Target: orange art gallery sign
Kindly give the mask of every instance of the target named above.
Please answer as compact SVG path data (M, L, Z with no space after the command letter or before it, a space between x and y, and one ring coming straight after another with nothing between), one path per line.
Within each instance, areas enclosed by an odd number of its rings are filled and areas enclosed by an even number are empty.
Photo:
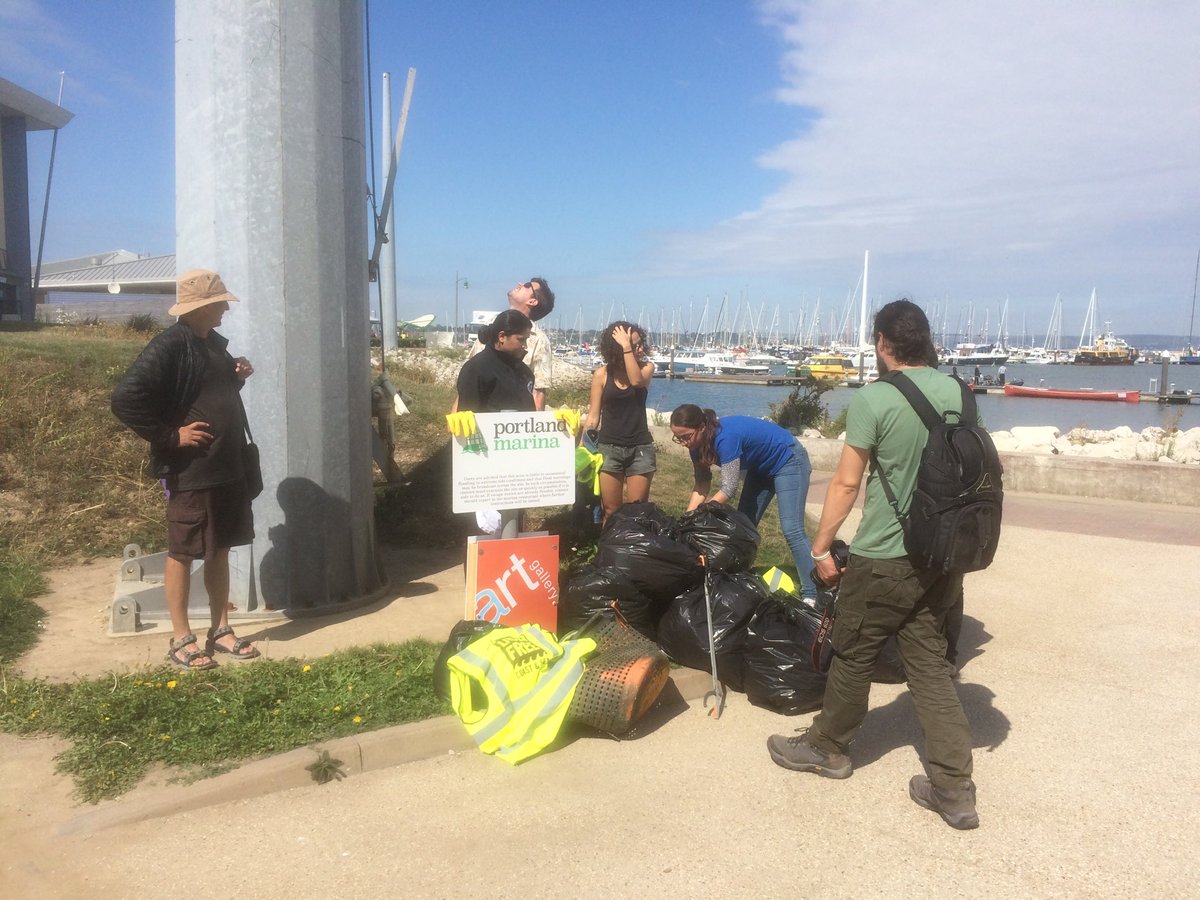
M508 539L488 537L469 537L467 547L466 593L464 619L479 619L507 626L535 624L553 632L557 632L559 553L559 538L555 535L540 533Z

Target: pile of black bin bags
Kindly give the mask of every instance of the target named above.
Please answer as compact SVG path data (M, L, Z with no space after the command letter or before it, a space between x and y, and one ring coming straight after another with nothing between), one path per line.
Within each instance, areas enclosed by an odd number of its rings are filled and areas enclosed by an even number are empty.
M814 662L822 648L814 645L823 612L834 598L823 593L811 604L784 592L769 594L762 579L750 573L759 545L758 531L748 517L727 505L709 502L675 520L648 502L626 504L610 517L600 537L595 560L570 578L559 609L559 633L581 627L593 614L616 607L629 625L656 642L680 665L711 671L706 619L703 556L708 567L718 676L727 687L745 692L752 703L786 714L796 714L820 708L827 679ZM894 642L890 642L879 659L874 680L885 683L904 682L903 668Z

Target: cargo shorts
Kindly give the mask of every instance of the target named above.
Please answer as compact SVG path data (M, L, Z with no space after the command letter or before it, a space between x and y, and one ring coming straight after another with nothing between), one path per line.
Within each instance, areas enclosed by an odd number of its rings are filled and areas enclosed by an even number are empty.
M183 562L212 558L218 551L251 543L254 538L253 517L250 499L246 491L244 478L227 484L199 490L171 491L167 507L168 541L168 557Z

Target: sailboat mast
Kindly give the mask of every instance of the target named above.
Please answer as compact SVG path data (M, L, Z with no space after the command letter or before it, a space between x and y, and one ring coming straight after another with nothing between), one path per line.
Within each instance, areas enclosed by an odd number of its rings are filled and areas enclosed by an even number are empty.
M1189 324L1188 347L1190 353L1193 347L1193 331L1197 292L1197 284L1200 283L1200 251L1198 251L1197 257L1196 272L1194 279L1193 294Z
M866 344L868 287L869 249L864 254L863 287L859 321L858 338L858 346L860 353Z

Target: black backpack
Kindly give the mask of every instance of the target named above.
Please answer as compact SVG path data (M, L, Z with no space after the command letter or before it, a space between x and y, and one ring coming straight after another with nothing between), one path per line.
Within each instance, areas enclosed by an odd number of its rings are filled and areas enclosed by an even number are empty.
M902 393L930 431L922 454L908 516L903 515L874 452L872 458L886 496L902 526L907 554L915 567L949 573L965 573L985 569L992 561L998 544L1002 514L1002 468L992 437L978 423L976 403L972 390L959 379L962 392L962 413L950 409L939 415L924 393L899 370L880 377Z

